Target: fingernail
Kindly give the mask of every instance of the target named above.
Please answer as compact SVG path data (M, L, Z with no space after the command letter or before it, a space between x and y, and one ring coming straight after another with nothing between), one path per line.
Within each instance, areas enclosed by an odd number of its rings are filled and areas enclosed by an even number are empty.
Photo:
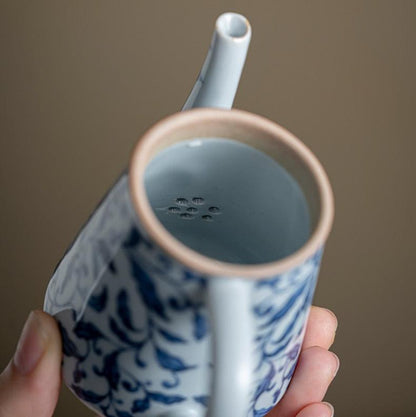
M331 310L327 308L323 307L320 308L322 308L328 312L335 320L335 321L337 324L338 326L338 319L335 313Z
M334 357L336 362L336 366L333 374L333 377L334 379L337 374L340 366L340 361L338 357L335 353L331 352L332 353Z
M325 308L325 309L332 317L334 321L335 325L334 331L336 332L336 331L338 327L338 319L334 312L329 309Z
M24 326L18 343L14 357L14 364L18 372L23 375L26 375L32 372L36 367L45 350L46 343L45 338L42 332L41 324L36 312L31 312Z
M323 402L323 404L325 404L328 408L330 410L330 414L328 414L328 417L333 417L334 415L334 407L332 406L333 405L327 402Z

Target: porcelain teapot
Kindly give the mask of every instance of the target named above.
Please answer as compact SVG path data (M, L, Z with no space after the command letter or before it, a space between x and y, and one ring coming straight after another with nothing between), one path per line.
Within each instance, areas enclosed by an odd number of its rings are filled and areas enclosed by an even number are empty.
M259 116L231 109L244 64L251 35L250 25L244 16L227 12L218 18L209 51L195 85L181 113L168 117L150 129L139 141L132 154L129 170L122 174L84 226L56 268L46 292L44 309L58 320L63 342L63 376L66 384L89 408L106 417L227 417L264 416L282 397L288 385L297 360L314 291L324 244L332 225L333 199L329 182L319 162L303 144L285 129Z

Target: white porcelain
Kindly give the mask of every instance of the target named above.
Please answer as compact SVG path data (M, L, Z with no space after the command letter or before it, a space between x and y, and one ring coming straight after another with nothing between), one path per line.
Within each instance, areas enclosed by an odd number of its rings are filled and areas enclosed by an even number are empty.
M217 19L210 47L206 58L196 82L182 110L199 107L212 107L230 109L232 106L244 65L251 38L251 28L249 22L244 16L234 13L224 13Z

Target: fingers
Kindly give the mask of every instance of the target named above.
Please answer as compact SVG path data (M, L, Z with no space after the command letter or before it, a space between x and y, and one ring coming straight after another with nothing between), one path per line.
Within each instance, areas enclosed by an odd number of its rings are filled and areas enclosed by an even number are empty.
M61 340L55 320L50 316L40 311L35 311L30 314L21 334L14 357L0 377L0 417L51 417L57 401L60 385Z
M278 404L270 413L267 417L295 417L303 409L311 404L320 402L324 397L329 385L335 376L339 366L339 361L336 355L321 347L313 346L302 351L300 355L298 364L290 384L287 391L282 399Z
M335 314L329 310L321 307L312 306L309 317L306 329L302 348L306 349L313 346L319 346L328 349L332 344L334 342L336 329L338 324Z
M333 417L334 413L334 409L332 405L328 403L324 402L320 403L317 403L311 404L302 409L296 416L297 417Z

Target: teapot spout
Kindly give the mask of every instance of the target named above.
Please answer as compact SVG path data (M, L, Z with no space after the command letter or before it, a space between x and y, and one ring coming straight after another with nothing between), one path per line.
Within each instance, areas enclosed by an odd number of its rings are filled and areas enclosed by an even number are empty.
M251 37L251 28L249 22L244 16L234 13L224 13L218 17L208 53L197 80L182 110L186 110L197 107L211 107L231 109L244 65Z

